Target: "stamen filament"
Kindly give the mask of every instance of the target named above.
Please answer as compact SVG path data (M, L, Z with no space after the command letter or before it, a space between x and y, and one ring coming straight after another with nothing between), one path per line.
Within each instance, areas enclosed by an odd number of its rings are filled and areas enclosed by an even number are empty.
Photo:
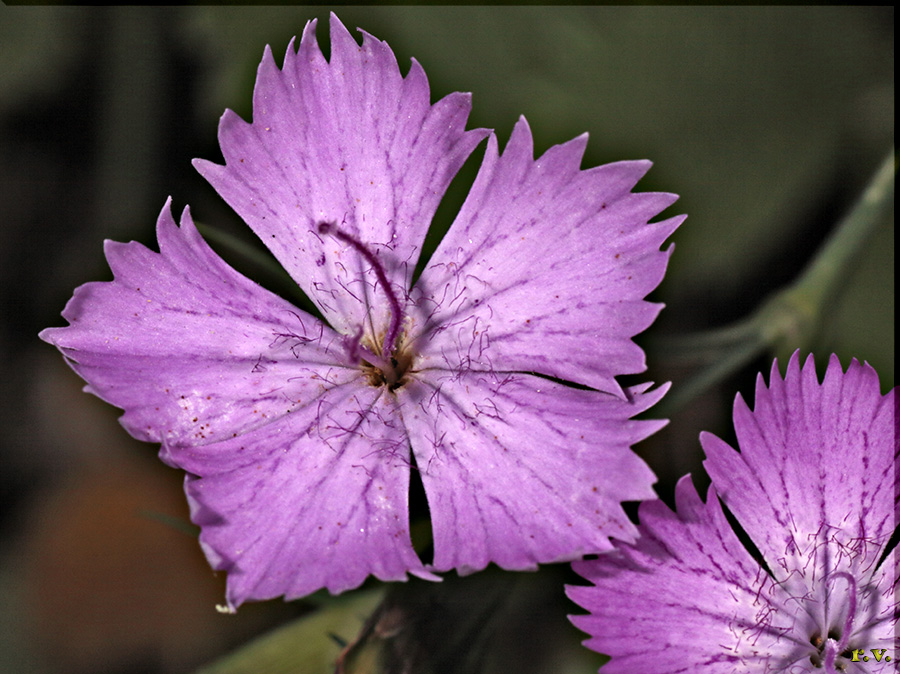
M837 652L842 652L847 646L849 640L857 605L857 587L855 579L849 572L841 571L830 575L829 580L836 578L843 578L848 582L849 588L849 606L845 622L837 648Z
M339 240L352 246L372 267L387 297L391 311L391 320L382 347L382 362L389 362L392 349L399 333L402 316L402 310L399 301L388 280L383 267L377 257L359 240L353 236L339 229L336 224L322 221L318 225L318 233L323 234L330 234ZM380 367L378 363L372 363Z

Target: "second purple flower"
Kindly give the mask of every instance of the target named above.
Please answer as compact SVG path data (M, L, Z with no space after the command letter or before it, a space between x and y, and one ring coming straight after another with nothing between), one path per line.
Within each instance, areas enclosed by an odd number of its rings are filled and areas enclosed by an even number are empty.
M324 60L311 21L279 71L268 48L258 71L251 124L227 110L218 129L225 166L197 160L196 167L257 234L321 312L323 322L236 273L205 244L186 210L178 227L167 204L158 220L159 254L137 243L107 243L106 254L116 279L79 287L64 311L69 327L47 329L40 336L60 349L94 394L123 409L122 424L138 439L162 443L162 460L187 471L186 490L203 549L214 568L228 571L227 603L233 609L246 600L302 596L324 587L335 593L358 586L370 574L387 581L454 569L469 574L493 562L507 569L524 569L611 549L610 537L633 542L637 533L619 503L653 497L653 473L629 448L664 423L631 420L665 393L642 385L623 392L614 377L644 371L644 353L630 339L650 325L661 308L643 299L663 278L669 253L659 248L684 217L648 223L677 198L668 194L630 192L650 164L639 160L580 170L586 135L552 148L535 161L529 125L521 118L501 156L493 132L465 129L471 99L457 92L431 105L427 79L416 61L404 78L389 47L366 33L361 47L332 15L330 61ZM483 164L459 215L414 286L411 278L431 219L452 178L482 139L488 138ZM434 561L424 564L409 541L408 491L412 468L418 469L427 495L433 526Z

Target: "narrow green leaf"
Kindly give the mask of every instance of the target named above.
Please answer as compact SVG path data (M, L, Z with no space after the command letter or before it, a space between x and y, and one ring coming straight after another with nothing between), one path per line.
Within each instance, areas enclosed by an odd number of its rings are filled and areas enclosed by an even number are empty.
M336 661L342 650L341 644L353 640L368 617L383 598L384 589L376 589L347 595L320 609L279 628L250 642L237 650L198 670L197 674L333 674Z

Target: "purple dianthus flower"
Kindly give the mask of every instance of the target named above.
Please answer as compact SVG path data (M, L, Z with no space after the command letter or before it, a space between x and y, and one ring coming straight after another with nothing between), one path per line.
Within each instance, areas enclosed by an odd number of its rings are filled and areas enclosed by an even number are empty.
M768 390L761 376L757 381L755 410L751 411L739 395L734 404L734 423L741 452L706 432L701 437L712 482L705 505L686 475L676 487L677 515L660 501L646 501L639 508L641 538L595 560L577 562L572 566L595 586L568 588L569 597L592 614L572 617L574 623L593 637L584 644L612 656L603 673L672 674L680 671L728 674L897 671L898 583L897 548L887 549L897 522L897 458L895 390L882 397L876 372L854 360L845 373L834 355L820 385L811 355L801 370L796 352L783 379L773 364ZM742 545L718 501L722 500L762 555L762 564Z
M614 377L645 370L643 352L630 339L649 326L661 308L642 299L662 280L669 254L659 248L683 217L648 223L675 200L674 195L630 192L650 163L636 160L580 171L587 135L551 149L535 161L529 127L521 118L502 154L490 130L465 130L471 97L456 92L431 105L428 82L417 61L403 78L390 47L365 33L361 47L332 14L330 61L325 60L315 39L315 21L308 22L296 52L292 41L280 71L267 47L254 91L252 124L226 110L218 130L225 166L199 160L194 165L256 233L320 311L324 322L236 273L205 244L186 209L178 227L167 203L157 222L158 254L137 243L105 243L114 281L78 287L63 314L71 325L43 331L97 396L123 409L122 425L138 439L161 443L161 459L187 472L185 488L203 549L213 567L228 571L226 601L232 610L245 600L302 596L324 587L335 593L358 586L370 574L387 581L453 569L469 574L493 562L507 569L525 569L610 549L610 536L632 541L637 533L619 502L652 497L653 472L629 448L664 423L630 419L659 400L666 387L620 389ZM413 287L411 277L436 208L451 180L479 142L488 137L486 153L474 184L455 222ZM411 466L421 475L432 518L434 560L425 564L410 544L408 496Z

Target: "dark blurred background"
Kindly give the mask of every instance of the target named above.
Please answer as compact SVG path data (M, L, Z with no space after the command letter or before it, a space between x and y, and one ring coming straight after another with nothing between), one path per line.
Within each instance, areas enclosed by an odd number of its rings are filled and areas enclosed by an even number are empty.
M146 7L0 7L0 364L0 546L0 670L25 674L162 674L186 672L304 609L276 601L243 607L237 616L217 615L224 581L210 572L194 539L164 520L187 520L180 475L157 461L154 447L135 442L117 424L118 411L79 390L82 384L55 350L36 339L40 328L64 324L59 314L77 284L111 278L102 254L102 240L138 240L154 247L154 223L167 195L173 196L176 212L189 202L196 219L243 236L242 225L189 164L194 156L220 160L216 139L217 119L227 106L249 119L255 68L267 42L280 62L289 39L317 16L319 40L327 44L328 8ZM621 159L650 158L656 163L638 189L677 192L682 198L667 214L687 213L667 277L653 297L668 307L641 341L723 325L748 314L770 293L794 278L860 193L894 142L893 8L807 7L753 8L671 7L340 7L337 12L348 28L361 27L392 45L404 74L413 55L429 74L433 99L458 90L474 92L470 125L495 128L504 144L519 114L529 118L537 153L587 130L591 135L584 167ZM894 381L894 251L892 210L880 226L811 345L822 365L830 352L867 361L879 371L885 391ZM659 492L666 499L681 474L702 472L698 433L705 428L730 439L730 404L739 389L752 400L753 373L771 364L769 353L682 410L668 428L638 448L660 477ZM545 637L544 652L507 671L586 672L596 668L564 614L578 611L556 589L548 603L524 603L519 618ZM474 158L455 182L439 215L446 224L461 202L479 158ZM678 383L692 374L650 351L648 379ZM528 652L521 631L497 647Z

